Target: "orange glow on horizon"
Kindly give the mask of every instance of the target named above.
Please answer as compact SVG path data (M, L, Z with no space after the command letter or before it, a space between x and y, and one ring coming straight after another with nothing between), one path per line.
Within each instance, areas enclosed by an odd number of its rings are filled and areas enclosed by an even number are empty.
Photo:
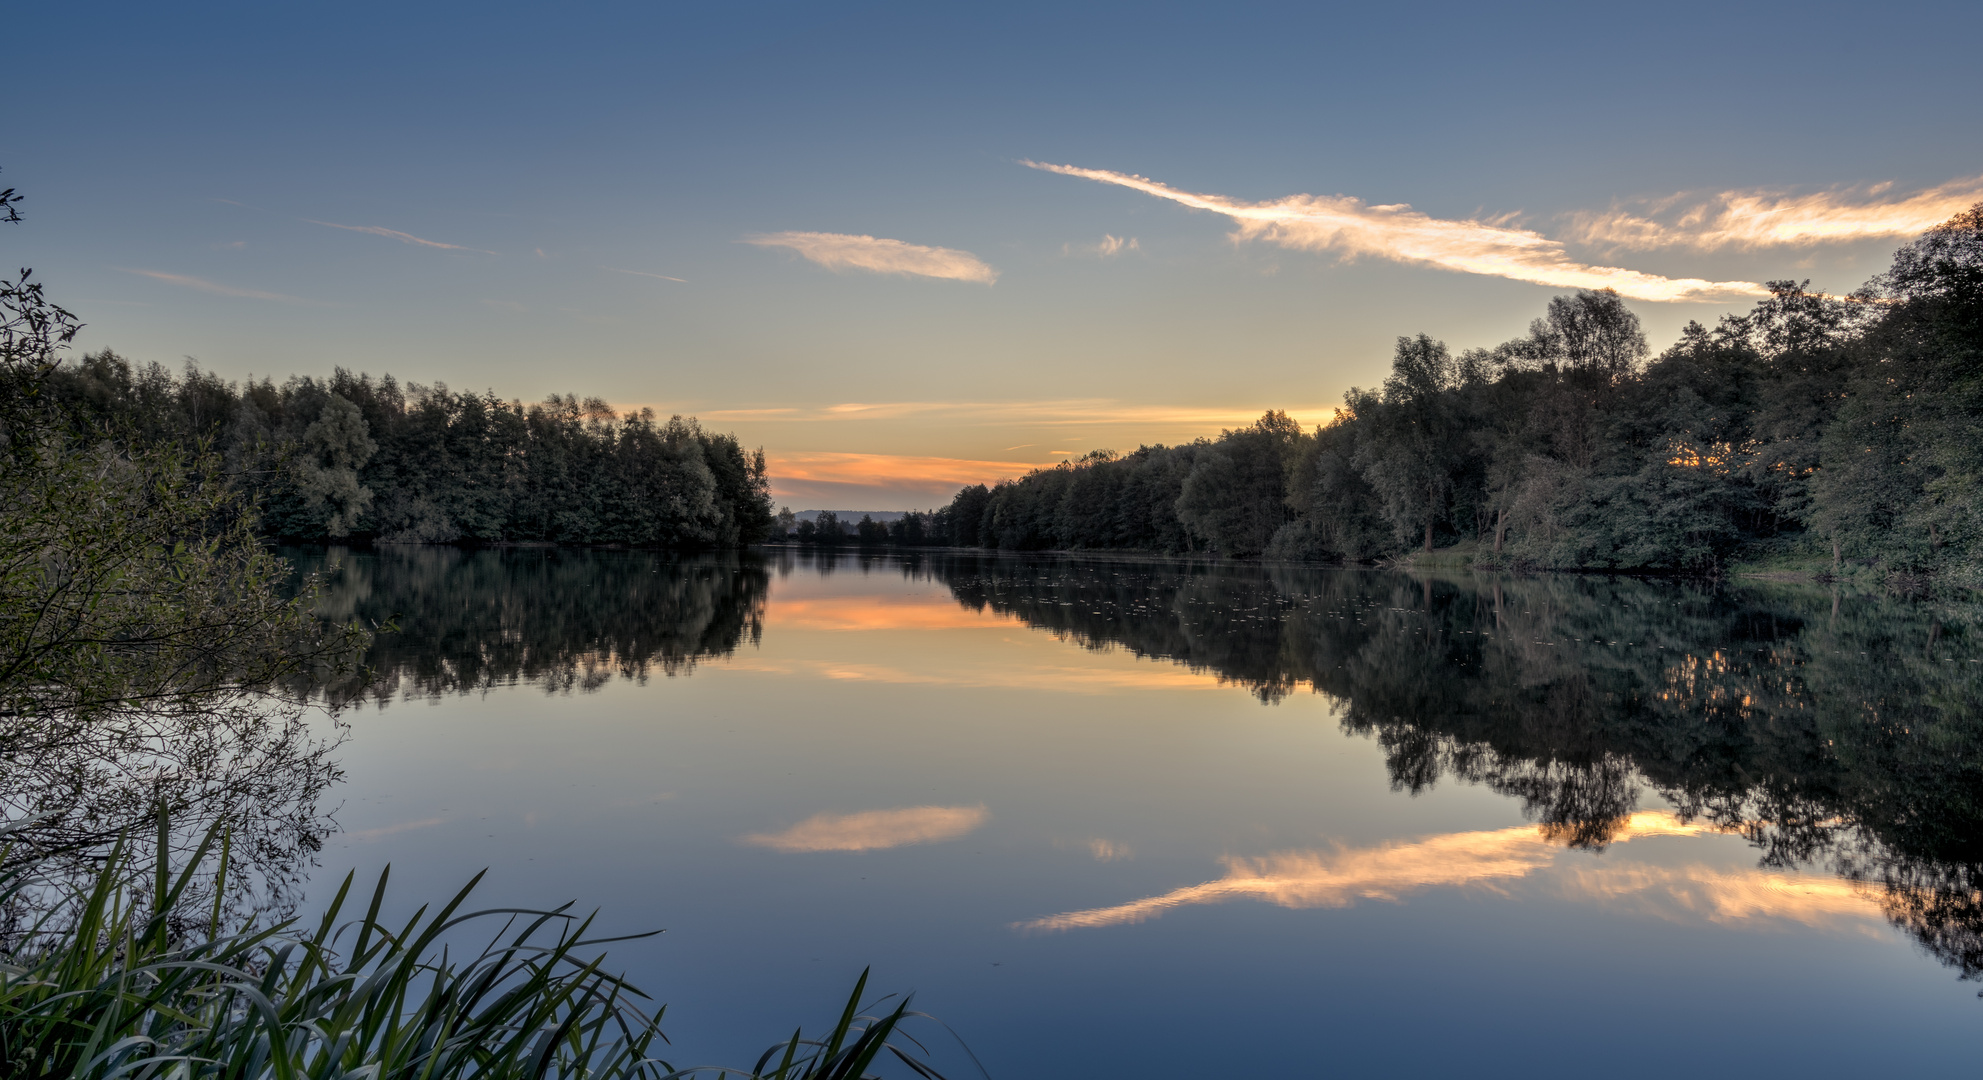
M942 457L839 452L799 452L767 454L767 466L775 496L781 495L780 483L808 481L883 487L905 485L953 485L959 487L980 483L991 484L1025 475L1043 464L1001 461L989 461Z

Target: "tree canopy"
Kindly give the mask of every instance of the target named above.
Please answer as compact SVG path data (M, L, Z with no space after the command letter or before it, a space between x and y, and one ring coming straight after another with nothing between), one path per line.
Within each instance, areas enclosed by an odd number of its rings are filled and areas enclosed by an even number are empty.
M1323 561L1368 561L1466 542L1484 563L1532 568L1716 572L1741 559L1801 558L1857 570L1978 582L1983 562L1983 204L1897 251L1890 271L1847 297L1812 292L1807 282L1775 281L1751 312L1685 328L1679 340L1653 358L1638 318L1612 291L1585 291L1552 299L1524 338L1458 353L1424 334L1398 338L1391 375L1378 390L1350 389L1332 421L1306 433L1269 411L1258 424L1180 446L1144 446L1122 456L1103 451L988 488L965 488L924 531L938 542L1005 549L1132 549Z

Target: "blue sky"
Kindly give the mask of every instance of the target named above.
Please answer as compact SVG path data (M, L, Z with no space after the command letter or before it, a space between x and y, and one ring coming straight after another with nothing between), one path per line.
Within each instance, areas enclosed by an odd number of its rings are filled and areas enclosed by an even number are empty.
M1318 421L1348 386L1382 380L1396 335L1426 331L1460 348L1508 339L1588 270L1627 270L1655 348L1688 322L1748 306L1740 287L1675 292L1659 280L1746 284L1791 276L1842 291L1876 273L1919 221L1983 197L1983 68L1972 55L1983 17L1978 5L1635 6L843 5L69 5L11 15L8 120L0 129L0 181L30 196L0 259L33 267L90 324L80 345L175 365L188 355L229 377L327 373L334 365L530 400L565 391L692 414L768 449L792 504L900 508L1073 452L1213 434L1273 406ZM1082 177L1030 168L1027 161L1099 171ZM1165 185L1155 193L1122 185L1131 173Z

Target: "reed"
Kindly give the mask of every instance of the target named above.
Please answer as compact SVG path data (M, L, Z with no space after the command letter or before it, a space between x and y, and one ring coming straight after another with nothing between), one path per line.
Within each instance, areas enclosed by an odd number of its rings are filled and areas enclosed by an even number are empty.
M390 869L379 874L362 916L350 917L354 876L348 875L314 928L291 922L223 934L218 913L182 911L188 889L210 854L218 853L217 877L228 873L228 837L216 827L176 874L163 855L147 883L134 883L122 841L87 886L35 905L43 913L0 954L0 1075L95 1080L433 1080L565 1077L660 1080L700 1075L748 1080L862 1080L885 1058L923 1077L939 1077L923 1048L900 1029L912 1013L906 998L879 1015L861 1011L866 971L824 1038L806 1038L801 1030L771 1047L751 1069L679 1068L657 1055L667 1042L645 994L605 968L600 946L629 938L591 937L593 919L569 909L466 909L480 874L445 903L390 926L382 917ZM0 901L24 900L47 888L28 868L12 870L0 884ZM471 955L457 953L450 943L487 926L487 945Z

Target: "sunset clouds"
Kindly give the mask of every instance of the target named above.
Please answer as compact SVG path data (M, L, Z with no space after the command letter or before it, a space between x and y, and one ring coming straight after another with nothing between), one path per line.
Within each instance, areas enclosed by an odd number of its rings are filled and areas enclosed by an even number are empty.
M1668 278L1627 269L1586 264L1570 257L1563 243L1531 230L1493 221L1439 219L1402 204L1372 205L1350 196L1293 195L1267 202L1249 203L1217 195L1190 193L1132 174L1022 160L1028 167L1120 186L1231 218L1238 225L1237 239L1266 241L1291 250L1335 253L1344 258L1372 257L1466 273L1500 277L1559 288L1614 289L1622 296L1649 301L1723 301L1766 294L1762 286L1752 282Z
M899 240L860 235L817 232L788 231L747 236L743 242L763 247L785 248L814 263L835 271L853 270L991 284L995 282L999 273L972 253L956 249L912 244Z
M1576 240L1626 251L1676 247L1707 251L1914 237L1983 200L1983 176L1956 180L1910 194L1894 195L1892 183L1803 194L1762 191L1729 191L1696 200L1680 194L1646 205L1643 214L1618 207L1604 213L1574 216Z

